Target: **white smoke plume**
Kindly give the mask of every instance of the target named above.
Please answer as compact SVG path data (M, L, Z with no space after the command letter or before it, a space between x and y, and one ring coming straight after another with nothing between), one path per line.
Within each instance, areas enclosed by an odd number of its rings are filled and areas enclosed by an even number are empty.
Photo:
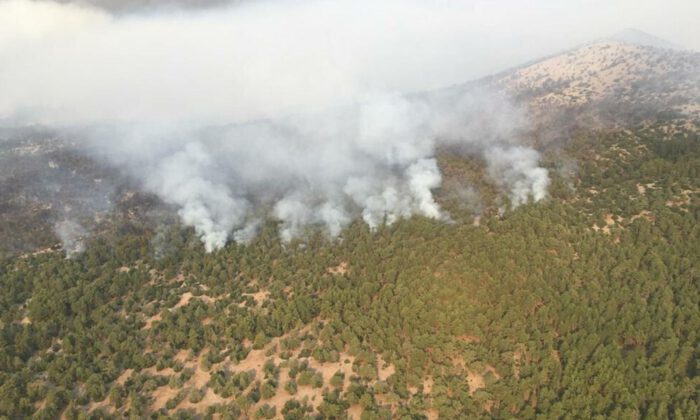
M87 231L77 222L70 220L64 220L54 224L54 231L61 242L62 246L67 258L71 258L85 251L85 247L83 239L87 234Z
M510 198L511 206L515 207L527 203L531 198L536 202L545 198L550 181L547 169L539 167L539 153L534 150L520 146L508 147L494 146L485 151L484 156L488 164L488 175L503 188L510 192Z
M245 215L247 208L246 200L233 198L227 186L210 179L207 173L213 169L214 162L212 156L206 152L200 143L187 143L184 148L156 162L155 166L147 168L149 175L144 178L144 187L148 190L156 193L166 202L179 206L178 212L184 224L192 226L202 239L208 252L225 245L229 233Z
M537 152L514 144L516 131L525 123L524 113L499 94L461 88L423 94L404 95L398 92L430 89L456 82L469 64L469 57L458 53L474 42L464 23L471 9L451 0L438 5L415 1L359 2L348 1L262 2L218 10L115 17L96 10L67 5L12 0L0 4L0 86L0 121L70 127L88 139L83 148L109 161L166 202L175 206L183 223L194 228L209 252L221 248L229 239L244 242L254 236L261 220L270 215L281 221L281 238L289 241L311 226L322 227L329 236L336 236L357 216L372 228L414 215L447 220L432 193L443 182L434 153L439 144L463 147L467 152L486 158L490 176L510 194L513 206L544 198L549 180L546 170L539 168ZM36 16L37 25L28 25L21 17Z

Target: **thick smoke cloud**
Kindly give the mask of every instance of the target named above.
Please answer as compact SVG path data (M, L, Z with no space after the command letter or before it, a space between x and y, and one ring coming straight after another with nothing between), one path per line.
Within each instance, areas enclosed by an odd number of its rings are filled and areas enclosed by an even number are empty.
M354 219L360 217L372 228L414 215L444 220L449 218L434 200L432 191L441 186L442 178L435 157L438 145L456 146L487 161L489 177L509 195L513 206L544 199L549 181L547 170L538 167L539 155L534 150L514 144L523 119L522 114L501 95L471 90L457 93L406 96L402 95L373 96L366 101L318 112L223 126L177 128L177 132L170 126L134 126L127 129L100 129L90 135L93 152L104 156L139 180L146 190L177 206L182 222L195 228L209 251L222 247L230 237L240 241L251 239L264 216L270 215L281 221L281 239L289 240L300 235L310 226L320 226L330 236L336 236Z
M16 23L0 37L0 60L8 65L0 68L0 84L5 88L0 100L0 121L40 123L77 130L87 139L82 148L124 171L144 188L176 207L183 223L194 228L210 252L232 239L243 242L253 237L262 220L271 216L280 220L282 240L290 240L311 227L320 227L334 237L355 218L361 218L372 228L414 215L448 220L431 193L443 183L435 156L437 146L446 144L487 160L489 176L509 195L514 206L546 197L548 172L538 166L538 153L518 144L516 133L526 122L526 116L504 97L496 93L460 88L406 95L398 92L422 90L450 84L469 59L458 54L472 40L460 19L468 11L457 3L389 2L379 7L369 2L267 2L211 12L139 16L118 18L75 6L13 1L0 4L3 13L36 13L43 25L28 28Z

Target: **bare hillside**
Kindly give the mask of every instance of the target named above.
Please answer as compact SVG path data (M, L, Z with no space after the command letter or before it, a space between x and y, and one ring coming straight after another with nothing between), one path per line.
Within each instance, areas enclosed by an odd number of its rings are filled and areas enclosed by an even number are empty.
M647 106L681 113L690 118L700 118L700 54L695 52L662 49L619 42L599 42L558 55L518 69L495 81L498 85L515 96L527 100L535 108L569 108L607 102L636 107Z
M601 41L559 54L499 75L491 79L491 83L519 99L527 102L534 110L541 111L556 109L562 110L585 109L597 109L602 115L609 112L617 117L625 116L639 117L650 111L671 113L676 117L692 119L700 118L700 53L689 51L656 48L615 41Z

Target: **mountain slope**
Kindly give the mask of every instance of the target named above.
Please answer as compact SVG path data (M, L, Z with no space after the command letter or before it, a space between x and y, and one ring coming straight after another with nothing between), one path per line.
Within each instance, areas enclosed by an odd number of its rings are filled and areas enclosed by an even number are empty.
M491 83L538 109L580 108L591 105L604 105L603 110L610 110L612 103L624 109L669 111L690 119L700 118L700 53L685 51L676 51L613 41L602 41L548 58L496 78Z

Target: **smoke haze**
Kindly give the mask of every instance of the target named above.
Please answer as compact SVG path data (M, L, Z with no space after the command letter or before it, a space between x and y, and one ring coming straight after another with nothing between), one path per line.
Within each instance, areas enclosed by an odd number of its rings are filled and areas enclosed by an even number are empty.
M54 231L60 240L67 258L71 258L73 256L81 253L85 250L85 246L83 242L82 238L87 235L87 231L80 225L76 222L69 220L62 220L64 221L57 222L54 227Z
M375 96L363 102L311 113L223 126L191 127L160 125L101 126L89 134L86 148L125 170L147 190L176 206L183 222L195 229L209 251L222 247L230 237L244 242L253 236L262 219L269 215L281 221L281 238L286 241L300 235L308 226L319 226L333 238L355 218L360 217L372 228L416 214L442 220L449 219L433 198L432 191L440 186L442 179L435 157L436 147L441 144L464 147L465 152L486 159L491 169L489 174L506 193L512 190L512 203L517 206L531 198L536 201L545 197L548 180L547 170L537 167L538 155L534 150L513 144L524 121L524 116L503 97L493 93L471 91L466 95L444 94L405 96L396 94ZM500 118L489 114L496 111L501 113ZM506 154L505 161L497 157Z
M458 147L487 161L489 175L515 206L545 198L549 179L536 151L517 144L516 132L527 124L527 116L506 98L493 92L462 90L403 95L463 81L473 62L467 53L477 43L465 22L472 20L472 7L456 2L296 2L263 2L213 10L116 16L82 6L14 0L0 3L0 87L0 120L8 124L37 123L80 133L85 151L108 161L147 190L177 208L183 223L194 228L209 252L223 246L230 239L244 242L253 236L262 219L271 216L281 221L281 238L287 241L318 225L334 238L355 218L362 218L371 228L413 215L449 220L431 194L443 182L434 153L440 143ZM56 230L72 244L76 226L67 224Z

